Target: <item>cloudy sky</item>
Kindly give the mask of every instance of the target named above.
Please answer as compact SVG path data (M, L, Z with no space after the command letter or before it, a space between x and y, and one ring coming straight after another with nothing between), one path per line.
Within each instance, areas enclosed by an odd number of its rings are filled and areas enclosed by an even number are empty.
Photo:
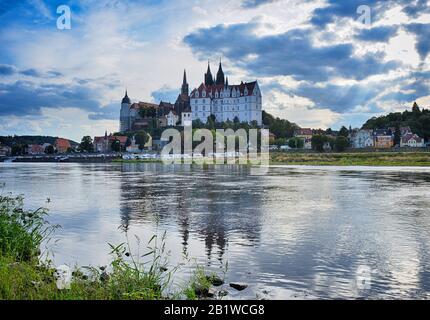
M84 135L98 135L118 129L120 101L126 87L133 101L173 100L179 91L183 69L187 69L190 87L196 87L202 82L208 59L212 61L215 73L219 59L223 60L224 69L231 83L258 79L263 92L263 108L273 114L305 126L337 129L342 125L359 126L370 117L411 107L414 100L424 107L430 107L430 6L427 0L307 0L169 0L135 0L123 1L105 0L73 1L31 0L0 0L0 135L19 134L38 134L60 136L78 140ZM57 30L58 5L68 5L71 10L71 30ZM370 7L371 19L365 23L357 9L361 4Z

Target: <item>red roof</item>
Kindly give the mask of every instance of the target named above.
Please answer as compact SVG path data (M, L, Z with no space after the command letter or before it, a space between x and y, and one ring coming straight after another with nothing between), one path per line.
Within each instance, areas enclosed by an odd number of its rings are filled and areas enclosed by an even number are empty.
M411 134L406 134L406 135L402 137L402 143L407 143L412 139L414 139L417 143L421 143L423 142L423 138L422 138L415 134L409 133Z
M192 91L190 96L191 98L195 98L196 91L197 92L199 92L199 97L202 97L202 92L206 90L206 97L210 98L214 98L216 92L220 93L221 92L228 88L230 93L230 95L233 90L239 91L241 96L251 96L257 83L255 80L254 82L246 83L242 83L239 85L230 85L226 87L225 85L217 85L207 86L203 83L196 89ZM247 94L245 95L245 88L247 88Z
M304 135L308 136L306 135L311 135L312 137L313 133L313 130L309 128L301 128L296 130L296 135L300 135L300 136Z
M55 146L58 148L65 149L67 149L71 147L71 145L69 141L69 140L61 138L57 138L55 142Z

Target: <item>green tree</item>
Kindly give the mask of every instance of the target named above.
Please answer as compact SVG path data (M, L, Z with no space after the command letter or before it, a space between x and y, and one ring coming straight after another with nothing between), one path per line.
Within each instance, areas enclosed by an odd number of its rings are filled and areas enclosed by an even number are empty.
M290 147L294 149L302 149L304 146L304 140L300 138L296 138L290 138L288 141L289 148Z
M47 147L46 145L44 152L49 155L51 155L55 153L55 149L54 149L53 145L48 145Z
M348 137L349 135L349 130L344 126L343 125L339 132L339 135L344 137Z
M23 144L14 144L11 148L11 152L12 156L18 156L25 155L26 148L27 146Z
M338 136L334 141L334 149L339 152L342 152L346 150L350 145L349 139L343 136Z
M143 150L145 145L148 141L149 139L148 135L145 131L141 130L142 131L138 131L135 135L135 141L141 151Z
M285 138L279 138L275 140L274 143L279 149L282 145L283 146L287 144L287 139Z
M317 151L319 152L323 152L325 143L328 142L328 137L324 135L314 135L312 138L311 142L312 144L312 149Z
M116 152L120 152L121 150L121 144L119 140L116 139L112 142L111 147L112 151Z
M198 129L204 128L204 124L203 123L200 119L195 119L197 120L192 121L192 127Z
M94 151L94 146L92 138L89 136L84 136L81 141L80 146L79 144L79 149L82 151L90 153Z
M394 136L394 145L400 145L401 139L401 132L400 127L398 124L395 129Z

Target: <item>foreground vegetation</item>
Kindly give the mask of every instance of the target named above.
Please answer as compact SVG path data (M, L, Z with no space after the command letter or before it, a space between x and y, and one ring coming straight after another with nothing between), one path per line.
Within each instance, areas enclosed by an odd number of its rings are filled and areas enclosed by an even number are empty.
M166 299L179 298L196 299L201 297L202 293L207 293L211 284L208 277L202 276L202 271L198 268L193 277L176 292L171 291L173 275L177 268L168 270L164 244L164 236L159 239L154 235L147 245L148 252L141 256L131 255L128 244L121 244L117 246L110 245L112 258L110 265L106 267L76 267L73 271L69 288L59 289L57 285L56 270L50 260L42 257L40 250L42 243L48 241L52 233L57 227L49 224L45 219L47 214L46 210L27 211L23 210L23 198L0 197L0 300L107 300Z
M377 152L343 153L304 153L282 152L274 152L270 154L271 160L271 164L304 165L320 165L343 166L430 166L430 152Z

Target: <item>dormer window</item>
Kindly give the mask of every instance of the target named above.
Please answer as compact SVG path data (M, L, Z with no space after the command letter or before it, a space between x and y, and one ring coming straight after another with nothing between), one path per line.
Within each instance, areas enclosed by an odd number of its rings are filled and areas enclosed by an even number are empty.
M199 92L197 90L196 94L196 98L199 98Z
M206 92L204 91L203 90L202 97L206 97Z

